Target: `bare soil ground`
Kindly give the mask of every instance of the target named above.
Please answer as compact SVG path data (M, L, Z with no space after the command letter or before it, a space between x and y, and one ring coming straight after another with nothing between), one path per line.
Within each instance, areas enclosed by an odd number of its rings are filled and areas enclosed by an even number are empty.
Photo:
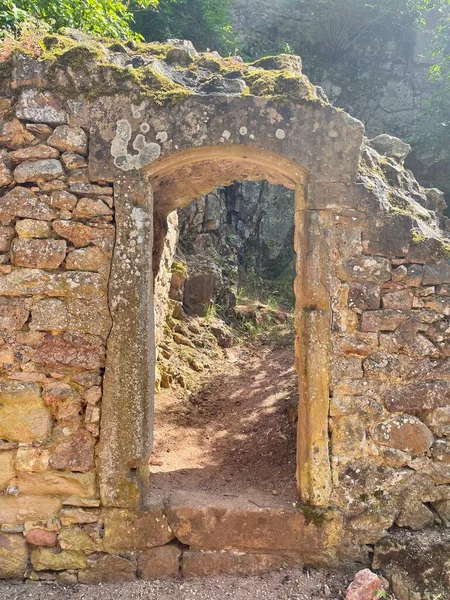
M296 442L295 425L289 420L288 407L297 396L297 376L293 365L294 359L293 343L285 347L262 345L255 347L238 345L225 351L219 357L211 359L206 380L197 392L189 394L179 388L161 392L156 396L154 452L150 461L152 499L168 497L172 491L180 490L206 492L214 496L247 495L249 500L266 495L283 502L295 502L297 498L295 479L295 462Z
M47 583L28 583L0 582L0 600L7 600L174 600L342 600L345 588L349 585L350 577L317 571L305 572L298 570L269 573L265 575L245 578L239 577L213 577L200 579L145 582L137 581L132 583L91 586L78 585L73 587Z

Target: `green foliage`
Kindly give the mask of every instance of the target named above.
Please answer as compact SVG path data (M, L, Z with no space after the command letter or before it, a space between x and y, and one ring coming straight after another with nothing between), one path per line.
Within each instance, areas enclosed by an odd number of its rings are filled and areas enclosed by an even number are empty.
M32 19L42 21L48 24L53 32L62 27L76 28L90 33L108 37L123 39L137 37L131 28L133 17L128 1L124 0L0 0L0 29L16 30L19 24ZM135 0L135 4L144 7L156 7L158 0Z
M215 50L226 54L234 49L232 31L230 21L229 10L232 0L159 0L157 8L151 7L144 8L134 5L135 29L148 41L161 41L172 38L185 39L191 40L198 50Z

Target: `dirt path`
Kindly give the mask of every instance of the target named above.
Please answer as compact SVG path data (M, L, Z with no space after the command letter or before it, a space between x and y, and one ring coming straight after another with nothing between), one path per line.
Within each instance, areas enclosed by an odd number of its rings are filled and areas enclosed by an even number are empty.
M0 600L7 600L172 600L341 600L343 591L349 582L342 576L320 572L313 572L306 574L301 571L282 571L261 576L244 578L232 577L219 577L189 580L177 580L148 582L138 581L131 583L94 586L81 586L65 587L60 585L43 583L21 584L0 581Z
M297 394L297 377L293 365L293 347L271 348L263 345L257 349L239 346L227 351L216 368L211 364L208 380L198 393L189 396L171 391L161 392L156 399L155 448L151 460L151 497L166 497L176 489L202 491L216 495L245 494L264 494L275 496L281 501L294 502L297 498L295 482L295 454L296 444L295 427L289 422L288 407Z

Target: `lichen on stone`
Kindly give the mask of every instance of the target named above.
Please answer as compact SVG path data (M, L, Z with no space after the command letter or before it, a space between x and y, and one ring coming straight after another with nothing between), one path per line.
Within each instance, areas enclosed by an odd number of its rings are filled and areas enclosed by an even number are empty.
M260 70L247 70L242 77L249 89L250 95L265 97L278 98L295 102L309 102L318 104L323 106L327 103L318 96L314 87L305 76L292 73L291 71L285 70L268 71L262 69Z

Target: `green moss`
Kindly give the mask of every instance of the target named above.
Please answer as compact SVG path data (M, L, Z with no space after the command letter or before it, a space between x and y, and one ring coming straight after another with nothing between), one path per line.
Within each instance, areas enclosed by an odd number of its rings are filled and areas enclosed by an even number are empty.
M377 177L381 179L384 183L388 184L386 177L384 173L379 165L370 165L364 157L361 157L359 165L359 171L362 175L370 178Z
M306 525L312 524L316 526L320 526L324 524L326 517L325 513L319 509L312 507L312 506L300 504L298 502L297 506L303 513L305 517L305 521Z
M132 67L123 67L103 62L104 55L100 49L86 45L77 45L57 55L49 69L48 88L52 91L63 94L67 97L77 97L81 95L90 100L102 97L125 93L130 95L134 100L146 98L159 105L171 104L191 94L188 90L155 71L150 65L136 69Z
M248 86L250 95L265 97L269 97L296 102L302 102L315 103L323 106L327 104L316 95L314 87L304 75L297 75L287 70L282 70L270 71L262 70L253 70L243 73L242 77Z
M425 235L416 230L412 230L411 235L411 240L413 244L419 244L425 241Z
M55 55L59 65L80 71L82 71L96 63L105 59L105 53L100 47L83 44L79 44L64 50L64 51Z
M175 47L170 44L166 43L154 42L148 43L137 43L137 51L133 54L139 54L150 55L160 59L165 60L169 51Z
M450 257L450 242L447 240L442 239L441 241L442 247L443 258L449 259Z
M171 272L174 273L178 273L183 275L187 275L188 269L186 264L176 260L173 260L171 268Z

